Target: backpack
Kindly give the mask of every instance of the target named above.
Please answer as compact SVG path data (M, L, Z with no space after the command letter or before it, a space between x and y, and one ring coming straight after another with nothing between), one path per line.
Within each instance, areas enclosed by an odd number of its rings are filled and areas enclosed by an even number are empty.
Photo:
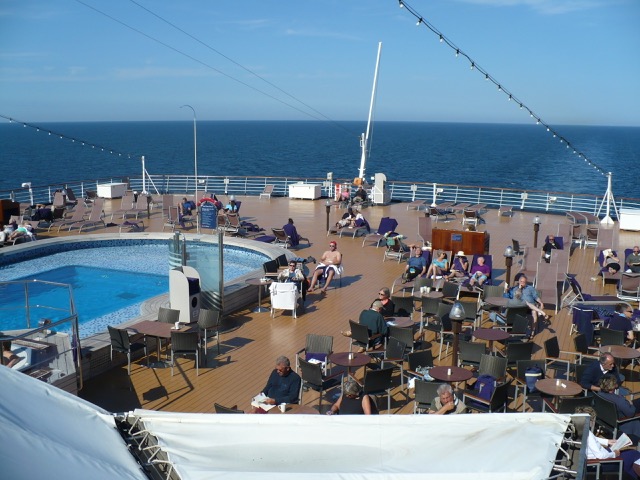
M530 393L536 392L538 390L535 386L536 382L543 377L543 373L541 368L537 365L532 365L534 366L528 367L525 371L525 380L527 388Z
M496 386L496 379L491 375L483 374L478 377L475 384L476 396L488 401L490 400L492 396Z

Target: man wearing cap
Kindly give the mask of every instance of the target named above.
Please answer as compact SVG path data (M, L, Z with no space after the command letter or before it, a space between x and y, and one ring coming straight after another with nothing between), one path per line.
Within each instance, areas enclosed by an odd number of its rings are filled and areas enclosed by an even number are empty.
M454 259L450 273L447 277L448 280L451 280L455 278L462 278L467 276L468 272L469 264L468 260L463 251L459 251Z
M329 245L329 250L324 252L317 267L314 272L308 292L313 292L316 284L319 280L321 276L325 276L325 282L324 286L321 290L321 294L326 294L326 291L330 284L336 273L341 273L342 254L337 249L337 244L335 241L331 241Z

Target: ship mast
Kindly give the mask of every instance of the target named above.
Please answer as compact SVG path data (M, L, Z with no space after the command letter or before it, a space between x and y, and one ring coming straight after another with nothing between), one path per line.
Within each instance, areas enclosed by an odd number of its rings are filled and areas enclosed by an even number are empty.
M360 142L361 150L361 158L358 176L362 185L365 180L365 174L366 164L369 148L369 139L374 105L377 87L378 72L382 46L382 42L379 42L374 77L369 113L366 133L361 134Z

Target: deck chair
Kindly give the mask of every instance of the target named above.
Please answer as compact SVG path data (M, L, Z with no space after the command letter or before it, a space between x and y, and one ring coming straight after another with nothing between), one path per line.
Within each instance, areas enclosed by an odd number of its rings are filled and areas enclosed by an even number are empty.
M507 216L512 217L513 215L513 206L502 206L500 207L499 208L499 213L498 211L499 216Z
M442 210L435 207L429 207L429 214L431 218L435 220L436 224L441 218L446 222L453 218L457 217L452 213L447 210Z
M383 255L383 262L389 259L394 259L399 263L406 258L410 256L411 252L408 246L402 241L402 236L396 237L390 237L388 240L387 245ZM389 240L391 240L391 245L389 241Z
M412 210L412 209L416 210L420 210L426 203L426 201L424 200L418 200L420 199L407 203L407 210Z
M272 232L275 237L274 245L278 245L284 247L286 250L290 246L292 242L290 237L285 233L284 229L278 228L271 228Z
M514 254L517 256L521 255L526 256L526 251L527 245L524 244L515 239L512 239L512 246Z
M560 303L558 300L558 266L557 264L542 262L538 262L538 270L536 276L536 289L542 302L546 305L550 303L554 306L556 314Z
M614 274L610 273L608 267L604 265L605 259L604 254L603 256L604 249L599 251L598 258L598 262L601 268L598 274L602 278L602 282L603 288L607 281L614 282L618 285L621 280L624 266L624 258L620 258L621 269L617 272L613 273ZM615 250L611 250L615 256L618 256L618 252Z
M281 228L284 232L289 238L289 243L290 247L298 247L301 241L306 241L309 247L311 244L309 238L303 236L298 232L294 224L287 223Z
M569 307L573 307L573 305L579 302L599 302L597 301L608 302L616 300L613 296L597 296L588 294L583 292L582 288L575 275L566 274L566 280L570 288L564 295L562 299L560 308Z
M78 228L78 233L81 233L83 228L88 227L92 227L100 224L104 227L106 226L103 217L103 213L104 199L99 198L94 201L88 219L78 222L77 222L70 226L69 231L73 228Z
M134 198L133 194L128 195L124 195L121 200L120 208L116 210L111 213L110 221L113 221L114 216L120 216L124 219L127 213L128 212L133 209L134 205Z
M480 221L480 217L477 210L463 209L462 225L470 225L477 226Z
M623 273L621 276L621 280L619 284L617 295L620 299L637 302L640 301L640 274L636 273Z
M422 246L425 247L431 245L432 235L432 226L431 217L427 216L422 216L418 218L418 241L422 241Z
M307 334L305 347L296 352L296 371L299 371L299 359L303 359L307 361L313 361L322 363L324 372L331 371L328 367L328 358L333 352L333 336L314 334Z
M297 318L297 311L298 300L302 297L295 283L280 283L274 282L269 287L271 299L271 317L273 318L277 309L288 310L292 310L292 317Z
M596 247L598 242L598 238L599 228L596 226L589 226L585 228L585 234L583 238L582 248L585 249L588 247Z
M377 247L381 246L380 245L385 239L384 235L389 232L395 232L398 225L397 220L393 218L389 217L383 217L381 220L377 230L364 236L363 239L362 247L364 247L367 241L371 242L375 241Z
M263 190L260 194L259 197L260 199L264 197L270 199L274 189L275 185L270 184L265 186Z
M78 205L70 218L66 219L64 218L55 220L49 224L47 232L51 231L51 228L57 226L57 231L60 232L60 230L64 225L64 227L69 226L69 230L73 224L84 220L85 216L89 211L89 209L83 205Z
M70 188L66 188L66 204L69 206L73 206L78 204L78 200L75 195L72 189Z

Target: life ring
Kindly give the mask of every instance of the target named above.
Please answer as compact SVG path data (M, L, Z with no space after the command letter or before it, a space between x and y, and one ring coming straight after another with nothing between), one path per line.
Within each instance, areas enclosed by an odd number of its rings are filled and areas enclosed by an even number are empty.
M203 197L197 204L197 206L201 206L203 203L207 202L216 205L217 201L212 198L208 197Z

